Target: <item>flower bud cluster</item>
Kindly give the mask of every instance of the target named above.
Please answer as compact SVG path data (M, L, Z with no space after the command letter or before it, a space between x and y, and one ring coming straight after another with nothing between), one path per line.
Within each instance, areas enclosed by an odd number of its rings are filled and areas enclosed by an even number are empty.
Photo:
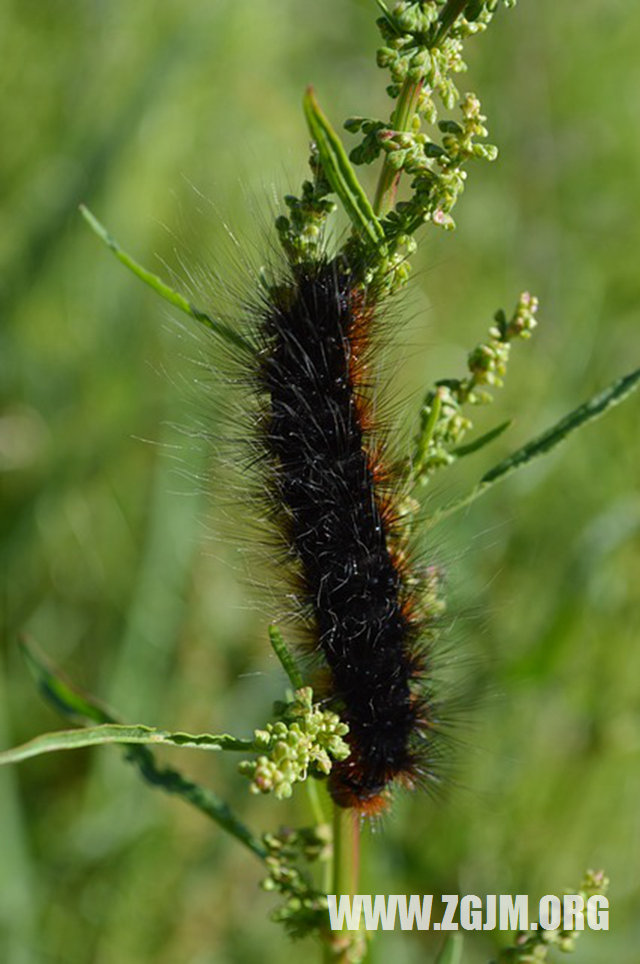
M251 780L250 791L257 794L273 792L279 800L291 796L293 784L305 780L310 773L317 775L329 775L334 760L341 761L349 755L349 747L343 739L349 729L334 712L321 709L313 703L313 691L309 686L296 690L292 703L275 703L274 710L277 721L267 724L266 729L254 731L254 747L259 755L256 760L244 760L239 765L239 771Z
M281 244L290 263L297 264L318 261L322 250L323 227L328 216L336 210L337 206L336 202L328 197L331 192L331 188L322 171L314 144L309 162L314 181L304 180L302 187L302 194L300 198L293 195L285 195L284 200L288 210L288 216L280 215L276 220L275 225Z
M486 137L485 116L481 113L479 99L473 94L467 92L460 103L463 121L444 120L437 123L442 136L441 144L431 141L423 134L406 134L399 140L391 138L384 145L392 150L388 156L394 158L393 163L413 177L412 183L413 197L408 201L398 203L395 210L389 213L385 221L385 229L388 236L393 237L400 233L413 233L422 222L429 221L449 231L455 227L451 212L464 188L467 174L464 168L469 159L479 158L491 161L497 157L497 148L493 145L475 143L477 137ZM405 147L407 137L411 139L410 146Z

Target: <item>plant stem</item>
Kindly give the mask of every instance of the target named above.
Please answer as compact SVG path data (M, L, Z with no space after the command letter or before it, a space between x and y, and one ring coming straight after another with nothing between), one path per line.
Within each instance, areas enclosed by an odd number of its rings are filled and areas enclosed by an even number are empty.
M333 840L334 852L333 881L334 892L338 895L343 894L353 895L357 886L359 865L359 824L357 813L350 809L345 809L334 804L333 826L334 834Z
M392 128L397 132L406 132L414 115L423 82L418 82L406 80L400 93L396 107L392 114L391 121ZM386 214L394 205L401 172L394 168L386 155L378 183L373 205L375 214L379 216Z
M435 38L434 45L438 44L444 37L459 15L463 13L469 0L448 0L439 17L440 22L440 26Z
M326 822L318 790L317 781L312 778L310 778L305 781L310 807L316 824L320 825Z
M333 804L333 869L331 885L338 902L341 895L353 896L358 890L360 858L360 820L357 811L340 807ZM361 960L364 952L364 942L360 933L345 932L329 936L329 940L324 944L323 957L325 964L352 964L356 961ZM361 957L355 947L362 947Z

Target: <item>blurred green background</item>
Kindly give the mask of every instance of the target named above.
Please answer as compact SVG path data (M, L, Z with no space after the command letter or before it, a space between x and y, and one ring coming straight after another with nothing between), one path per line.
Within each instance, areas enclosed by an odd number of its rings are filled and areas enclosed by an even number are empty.
M242 513L243 481L212 460L206 434L229 431L225 383L198 364L211 350L101 248L76 211L84 200L142 263L188 282L189 272L214 268L225 274L234 255L226 224L258 265L270 243L267 228L283 192L299 189L308 147L299 100L311 82L330 118L387 113L383 76L375 68L374 0L196 0L191 1L5 0L0 6L0 181L1 415L3 639L0 655L0 747L61 725L34 690L15 643L26 632L78 683L107 701L127 719L175 728L246 733L264 721L284 682L266 642L265 626L285 605L258 593L243 576L251 540L233 541L234 516ZM636 964L640 937L640 612L638 399L632 400L438 529L432 554L448 568L452 616L445 656L465 709L453 785L435 802L422 794L402 797L376 833L367 832L365 890L375 893L556 893L576 885L586 867L605 867L611 877L611 932L581 937L575 961ZM517 418L506 438L437 480L432 504L465 490L492 462L638 363L640 200L640 9L621 0L524 0L469 47L470 73L461 84L480 93L500 159L472 169L454 235L425 233L412 290L404 301L400 380L415 412L419 387L463 371L467 351L484 336L493 311L529 288L541 298L540 326L532 342L515 347L506 388L477 426ZM315 951L290 945L267 916L275 901L257 888L260 866L199 814L143 785L114 748L45 757L0 772L0 960L5 964L215 964L292 960ZM250 797L232 762L185 751L165 757L228 798L256 829L306 820L304 794L289 807ZM370 960L412 964L430 958L438 943L425 934L378 934ZM499 934L468 936L466 964L488 961Z

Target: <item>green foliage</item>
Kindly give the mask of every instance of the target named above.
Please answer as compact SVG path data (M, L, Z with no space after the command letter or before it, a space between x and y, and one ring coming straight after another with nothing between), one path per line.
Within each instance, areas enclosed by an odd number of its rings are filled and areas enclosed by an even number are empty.
M108 246L118 259L122 263L135 275L170 304L209 329L224 340L248 354L254 354L252 346L237 332L228 325L193 305L182 295L164 282L156 275L139 265L131 256L127 254L86 206L81 204L80 212L96 235Z
M613 384L571 412L550 428L511 454L485 473L478 484L465 496L449 505L435 511L434 520L438 521L472 502L487 489L514 471L547 454L558 445L563 442L576 430L598 418L610 409L628 397L640 384L640 368L628 375L616 380Z
M54 732L37 737L20 747L10 750L0 752L0 765L18 762L43 753L74 749L97 745L116 744L136 744L199 748L211 750L242 750L253 749L252 741L241 741L227 735L172 733L141 725L104 724L96 727L88 727L82 730L73 730Z
M208 734L198 736L164 733L145 726L128 726L119 724L115 716L93 697L80 692L30 646L23 644L23 651L41 692L64 716L76 722L94 720L103 725L79 730L46 734L24 746L0 754L0 765L16 762L43 753L106 743L122 744L126 751L125 758L138 767L141 775L151 785L180 796L216 822L224 829L260 857L266 855L262 845L232 812L230 808L212 792L186 779L172 768L159 768L153 754L148 748L148 744L163 744L183 748L187 746L208 749L245 751L256 748L251 741L237 740L227 735L215 736Z
M348 757L349 748L342 738L349 730L335 713L321 709L313 703L313 690L309 687L298 689L289 700L276 702L274 709L276 721L255 732L253 740L241 740L228 735L171 733L147 726L118 724L113 714L92 697L79 692L31 646L23 644L23 653L41 692L64 716L77 722L98 721L101 725L45 734L20 747L0 752L0 766L19 762L45 753L118 743L126 750L125 758L137 766L143 779L151 785L177 795L212 819L223 829L265 862L270 873L261 886L286 896L285 903L271 916L296 937L327 931L326 899L298 866L300 860L311 864L321 857L326 861L331 855L331 835L323 824L302 830L263 834L261 841L242 823L227 804L211 791L187 779L173 768L159 768L149 746L156 745L219 751L253 752L259 755L256 760L243 760L238 770L251 779L251 791L258 794L273 791L279 801L291 797L293 784L306 781L309 776L327 777L334 761ZM272 626L269 634L275 652L291 679L299 680L299 672L277 628Z

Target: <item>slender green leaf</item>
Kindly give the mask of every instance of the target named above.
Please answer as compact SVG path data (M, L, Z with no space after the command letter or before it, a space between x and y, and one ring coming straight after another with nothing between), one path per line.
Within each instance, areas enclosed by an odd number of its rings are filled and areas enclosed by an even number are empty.
M433 525L473 502L497 482L518 469L550 451L570 436L573 432L604 414L607 410L621 402L635 390L640 382L640 368L617 380L601 392L571 412L550 428L517 450L484 474L477 485L466 495L436 511L428 524Z
M217 735L206 734L194 735L179 732L173 733L142 725L103 724L99 726L52 732L41 735L18 747L0 752L0 765L18 762L45 753L105 744L137 744L174 746L212 750L250 751L254 749L252 740L239 740L227 734Z
M136 262L129 254L125 252L108 231L86 206L81 205L80 210L82 215L96 234L112 251L118 260L165 300L205 326L231 344L249 354L255 354L255 349L245 338L232 328L193 305L182 295L168 285L157 276Z
M268 631L270 641L273 649L288 677L294 689L300 689L304 684L303 679L295 661L284 640L279 630L275 625L270 625Z
M169 793L177 795L212 819L226 831L241 842L258 857L263 860L267 858L267 851L261 842L235 815L228 805L212 791L188 779L172 768L158 768L152 753L146 746L131 746L126 758L137 765L145 781Z
M474 440L464 445L461 445L450 450L458 459L478 451L497 438L512 425L512 420L508 419Z
M82 693L66 680L60 672L52 666L46 658L33 644L23 639L20 643L22 653L41 693L61 714L75 722L83 723L88 720L101 724L119 722L95 697Z
M549 429L498 464L483 476L481 483L489 484L517 469L517 468L550 451L570 435L574 431L604 414L608 409L618 404L635 389L640 381L640 368L621 378L597 395L570 413Z
M332 188L342 203L356 231L367 238L378 250L384 248L385 237L383 229L364 190L360 184L339 138L319 106L312 88L308 88L303 101L304 110L310 133L317 147L324 173Z
M263 861L267 855L266 849L258 838L236 817L227 804L212 791L189 780L173 768L159 768L149 746L139 745L129 740L125 745L125 758L138 768L144 780L153 786L181 797L208 817L241 842ZM43 695L65 716L76 721L92 720L102 724L118 724L117 719L92 696L79 693L72 684L68 683L32 645L23 641L21 645L23 653ZM188 734L168 734L174 738L192 740ZM123 727L127 729L155 732L151 728ZM71 731L82 739L83 730ZM94 727L93 733L105 727ZM35 739L46 739L50 734ZM14 759L4 762L18 762Z

